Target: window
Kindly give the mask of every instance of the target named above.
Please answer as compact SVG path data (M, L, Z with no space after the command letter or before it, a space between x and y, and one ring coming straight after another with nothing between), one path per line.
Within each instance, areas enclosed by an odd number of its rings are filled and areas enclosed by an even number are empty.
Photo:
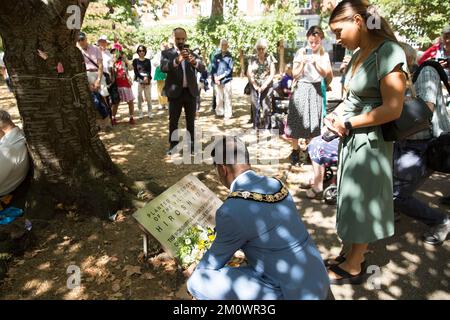
M254 5L255 9L255 13L262 13L264 11L264 7L261 1L262 0L255 0Z
M201 2L200 5L200 15L202 16L206 16L208 15L207 4L205 2Z
M184 7L184 16L187 17L191 16L192 14L192 4L188 3L189 4L185 4Z
M177 6L176 4L172 4L171 6L170 4L169 11L169 16L176 16L177 14Z
M299 28L304 28L306 23L304 19L300 19L299 21L298 19L298 24Z
M243 12L246 12L247 10L247 0L239 0L238 3L238 9Z
M306 19L304 25L305 30L308 30L310 27L310 20Z
M312 0L300 0L300 8L303 9L311 9L312 7Z

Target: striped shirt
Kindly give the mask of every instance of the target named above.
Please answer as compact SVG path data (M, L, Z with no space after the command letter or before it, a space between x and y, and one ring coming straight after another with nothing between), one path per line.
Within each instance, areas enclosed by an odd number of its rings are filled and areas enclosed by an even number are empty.
M425 130L408 137L407 140L422 140L429 139L432 137L437 137L444 133L450 132L450 120L446 109L442 87L441 81L438 72L432 67L426 66L421 71L414 85L418 96L426 102L433 103L435 107L433 113L432 122L429 130Z

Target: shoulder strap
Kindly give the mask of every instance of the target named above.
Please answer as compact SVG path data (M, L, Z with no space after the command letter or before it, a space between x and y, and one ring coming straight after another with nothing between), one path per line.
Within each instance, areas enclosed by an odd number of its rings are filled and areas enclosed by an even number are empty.
M436 70L439 75L440 79L444 84L446 88L450 95L450 86L448 77L441 65L436 61L432 60L427 60L419 66L419 67L414 73L412 80L414 84L417 80L420 73L424 67L428 66L432 67Z
M99 67L97 63L93 61L90 57L85 54L83 50L82 53L82 55L85 57L92 63L97 67L98 70L99 68Z

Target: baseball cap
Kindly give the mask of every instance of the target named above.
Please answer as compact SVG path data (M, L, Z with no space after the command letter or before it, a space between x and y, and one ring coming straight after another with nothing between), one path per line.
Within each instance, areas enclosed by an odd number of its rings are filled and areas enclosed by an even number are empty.
M101 35L98 39L98 41L106 41L108 44L110 42L107 37L106 35Z

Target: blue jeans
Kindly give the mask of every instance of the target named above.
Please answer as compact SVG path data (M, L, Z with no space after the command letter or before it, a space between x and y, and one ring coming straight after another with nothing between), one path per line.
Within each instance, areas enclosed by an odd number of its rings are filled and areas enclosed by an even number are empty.
M426 149L430 140L405 140L394 143L393 166L393 173L394 207L395 211L409 216L430 226L444 223L448 219L447 215L431 208L427 205L413 196L414 193L434 171L427 168L426 163Z

